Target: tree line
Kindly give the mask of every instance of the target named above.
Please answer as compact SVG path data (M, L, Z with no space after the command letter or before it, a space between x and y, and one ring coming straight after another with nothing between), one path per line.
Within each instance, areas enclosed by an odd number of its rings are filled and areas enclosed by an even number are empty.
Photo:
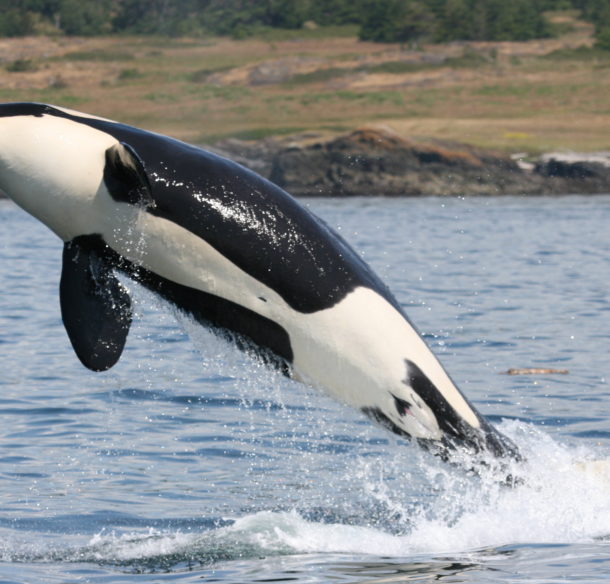
M607 36L610 45L610 0L214 0L0 0L0 36L19 36L34 34L97 35L119 33L194 36L225 35L242 38L269 28L297 29L314 22L319 26L352 24L358 26L360 39L382 42L416 43L421 41L442 42L458 40L526 40L548 36L554 32L543 15L547 10L578 8L584 18L594 23L597 36L602 41Z

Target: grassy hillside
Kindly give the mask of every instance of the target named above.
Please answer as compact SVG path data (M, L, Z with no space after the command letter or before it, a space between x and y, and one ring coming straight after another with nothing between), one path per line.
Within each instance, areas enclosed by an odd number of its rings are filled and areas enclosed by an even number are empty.
M209 143L226 136L255 137L307 130L339 131L371 124L385 125L403 135L437 137L507 150L535 153L553 149L610 150L610 52L592 50L591 28L568 12L551 16L567 30L560 38L522 43L467 43L423 46L417 50L357 41L353 29L314 30L239 41L223 39L194 40L141 37L88 38L38 37L0 40L0 98L4 101L42 101L79 109L171 135L196 143Z

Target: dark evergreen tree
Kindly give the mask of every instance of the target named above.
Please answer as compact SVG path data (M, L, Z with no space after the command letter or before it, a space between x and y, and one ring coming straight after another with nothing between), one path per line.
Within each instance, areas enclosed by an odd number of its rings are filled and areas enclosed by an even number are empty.
M108 33L112 32L112 23L110 19L110 2L107 0L97 0L97 2L83 2L80 0L60 0L54 14L54 21L63 32L69 35L77 35L88 36Z
M437 40L454 40L458 39L467 40L473 38L473 26L474 24L472 14L468 4L468 0L447 0L443 7L439 15L441 22L437 31Z
M303 24L309 17L309 3L305 0L267 0L265 3L267 7L265 16L264 24L268 26L280 28L293 29L301 28Z
M22 36L34 33L37 19L41 13L45 8L45 2L29 0L0 0L0 36Z
M116 11L113 21L113 30L149 34L165 34L172 35L184 28L185 22L190 26L196 26L200 12L206 8L208 3L199 0L117 0L116 5Z
M363 23L363 5L366 0L310 0L308 3L308 14L307 19L312 20L318 24L324 26L328 25L359 24Z
M416 44L422 40L426 39L430 39L435 36L437 27L437 18L433 11L422 1L412 0L407 3L402 19L398 23L398 33L397 40L402 43Z
M404 22L404 18L406 13L406 0L368 0L363 3L362 22L359 36L361 40L367 40L379 42L395 42L399 40L400 32L400 23Z

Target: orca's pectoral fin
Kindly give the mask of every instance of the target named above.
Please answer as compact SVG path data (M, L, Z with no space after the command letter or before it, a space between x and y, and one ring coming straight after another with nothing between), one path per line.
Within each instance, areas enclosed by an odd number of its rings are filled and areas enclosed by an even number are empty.
M114 275L111 268L96 251L71 241L64 244L62 273L60 283L60 302L63 321L75 353L84 365L93 371L103 371L112 367L121 357L132 319L131 302L128 293Z

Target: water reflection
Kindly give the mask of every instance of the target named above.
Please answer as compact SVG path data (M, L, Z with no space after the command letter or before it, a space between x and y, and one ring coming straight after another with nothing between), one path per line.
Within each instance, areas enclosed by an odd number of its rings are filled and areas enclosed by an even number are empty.
M467 581L467 578L461 578L465 573L482 568L481 564L470 562L464 562L439 559L435 560L419 561L404 563L390 562L371 562L339 564L333 567L333 571L343 576L354 578L353 582L364 582L372 584L393 583L432 582L437 581L460 582Z

